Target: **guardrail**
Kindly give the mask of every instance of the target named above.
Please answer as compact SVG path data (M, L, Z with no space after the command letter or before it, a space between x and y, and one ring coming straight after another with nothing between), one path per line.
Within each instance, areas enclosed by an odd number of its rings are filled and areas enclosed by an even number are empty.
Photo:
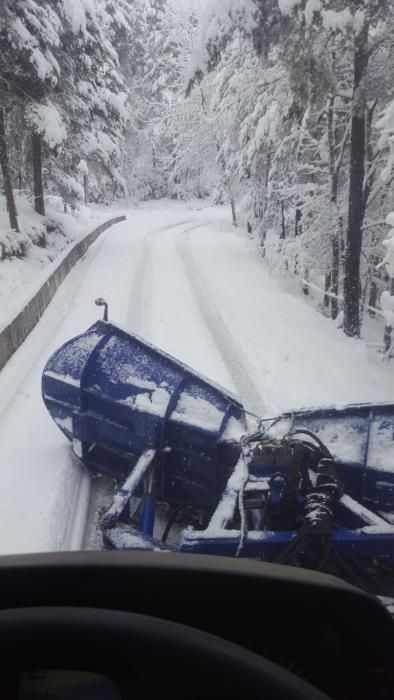
M74 244L67 254L43 284L36 294L17 316L0 333L0 371L13 354L21 345L40 319L53 297L55 293L71 269L86 252L90 246L105 230L118 223L126 220L126 216L120 216L102 224L88 235Z

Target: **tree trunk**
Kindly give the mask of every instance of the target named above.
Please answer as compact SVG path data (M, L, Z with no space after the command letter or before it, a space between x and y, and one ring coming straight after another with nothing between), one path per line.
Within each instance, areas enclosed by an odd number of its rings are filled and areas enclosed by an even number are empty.
M369 295L368 304L371 307L375 308L376 308L377 300L377 286L376 282L373 278L370 283ZM375 311L374 312L371 308L367 310L369 311L368 312L371 317L375 317L376 316Z
M238 226L237 217L236 211L235 202L234 198L231 198L231 204L232 220L232 224L235 228L236 227Z
M325 276L325 283L324 287L325 291L326 292L329 292L331 288L331 273L326 273ZM327 293L324 296L323 304L325 308L328 308L330 304L330 298Z
M11 179L8 153L5 126L5 113L3 108L0 108L0 160L4 185L4 190L11 229L19 234L18 217L14 196Z
M375 308L377 307L377 303L378 287L376 276L376 266L378 265L379 259L376 255L371 255L369 263L368 277L370 281L368 303L369 306ZM373 311L371 307L368 312L371 317L376 317L375 311Z
M367 303L367 298L369 287L369 281L368 276L365 280L361 290L360 301L360 336L365 318L365 314Z
M339 312L339 302L338 298L339 294L339 268L340 262L339 239L341 228L341 218L338 216L337 224L337 228L333 238L332 239L332 261L331 284L331 293L337 296L331 298L331 317L334 321L337 317Z
M392 335L393 327L390 325L386 325L384 331L384 336L383 340L384 344L384 351L389 358L391 354L392 340ZM390 292L391 296L394 296L394 278L392 278L390 288Z
M299 205L297 205L295 212L295 235L296 237L302 234L302 211Z
M339 293L340 257L340 242L342 239L342 217L338 210L337 197L338 199L338 180L341 161L337 162L336 151L335 107L335 95L329 97L328 108L328 116L327 123L330 163L331 185L330 201L332 206L334 225L334 232L331 238L331 272L330 276L331 288L331 292L338 297ZM331 318L335 321L339 312L339 307L338 298L331 296Z
M284 204L282 200L281 205L281 233L280 238L281 240L285 240L286 236L285 219L284 210Z
M87 205L88 205L88 175L85 173L83 177L84 196L84 204Z
M42 174L42 148L40 135L34 132L32 136L33 164L34 190L34 207L36 212L45 217L45 208L43 187Z
M271 167L271 152L268 152L267 156L266 167L265 187L266 189L267 190L269 182L270 171Z
M385 325L384 336L383 340L384 346L384 353L389 354L391 349L392 341L392 326Z
M365 160L366 106L365 86L362 84L368 64L368 25L366 21L360 32L356 35L355 42L354 65L354 85L353 108L351 131L349 187L348 226L345 259L344 292L344 332L349 336L358 337L360 333L360 260L362 244L362 229L364 214L364 190Z
M304 279L305 281L302 286L302 290L305 296L309 296L309 284L308 286L309 278L309 271L307 268L304 273Z

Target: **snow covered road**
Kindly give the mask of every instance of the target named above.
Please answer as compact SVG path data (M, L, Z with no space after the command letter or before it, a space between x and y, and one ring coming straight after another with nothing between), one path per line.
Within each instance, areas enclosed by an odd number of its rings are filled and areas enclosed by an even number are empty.
M41 372L49 354L67 339L86 329L98 317L93 298L103 295L109 302L110 318L145 337L239 395L247 407L266 414L300 406L346 402L392 400L394 396L394 375L390 366L371 361L364 346L343 336L334 326L305 303L282 289L269 275L246 239L228 225L228 210L212 209L193 211L184 206L165 203L152 208L127 211L128 220L105 233L66 279L38 325L0 375L0 437L1 451L0 474L0 553L6 553L79 548L82 544L89 494L89 479L45 410L40 397Z

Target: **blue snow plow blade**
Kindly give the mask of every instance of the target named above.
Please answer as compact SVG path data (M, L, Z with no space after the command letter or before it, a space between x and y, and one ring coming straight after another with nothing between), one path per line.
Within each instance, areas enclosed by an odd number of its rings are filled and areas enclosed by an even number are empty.
M252 557L327 571L371 589L372 581L384 581L383 594L390 588L394 559L394 404L363 404L303 410L251 422L238 399L182 363L138 337L102 320L55 352L44 369L42 384L43 398L49 413L71 443L75 452L92 473L108 473L119 484L110 507L101 519L104 546L109 549L176 551Z
M219 493L220 484L227 478L234 464L223 455L224 463L218 463L218 444L235 421L246 432L243 407L235 397L173 358L136 336L132 335L109 323L99 321L85 333L69 341L50 358L43 373L42 390L44 401L52 417L68 439L72 440L74 451L92 471L108 473L119 481L126 478L137 461L147 450L155 450L160 464L159 487L161 497L181 503L185 500L201 502L214 502Z

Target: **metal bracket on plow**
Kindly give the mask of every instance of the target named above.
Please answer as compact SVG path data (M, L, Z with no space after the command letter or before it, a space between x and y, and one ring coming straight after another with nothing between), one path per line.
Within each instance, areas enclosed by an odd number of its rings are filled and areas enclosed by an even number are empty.
M103 535L103 542L106 549L142 551L174 551L169 546L163 545L153 538L156 504L156 500L154 492L155 476L155 464L156 450L151 449L144 452L138 460L131 473L119 490L115 493L110 507L102 518L100 524ZM145 489L141 499L137 499L135 510L141 503L141 511L138 529L132 528L128 523L122 523L124 512L144 479L145 479ZM130 520L132 514L130 510L126 519Z
M139 486L153 464L154 459L156 455L156 451L152 449L144 452L138 460L131 473L121 487L115 494L110 507L101 520L101 526L102 530L106 530L117 525L123 514L125 509ZM154 497L151 491L143 495L143 503L140 526L142 524L141 532L147 535L151 535L153 530L154 512L155 508Z

